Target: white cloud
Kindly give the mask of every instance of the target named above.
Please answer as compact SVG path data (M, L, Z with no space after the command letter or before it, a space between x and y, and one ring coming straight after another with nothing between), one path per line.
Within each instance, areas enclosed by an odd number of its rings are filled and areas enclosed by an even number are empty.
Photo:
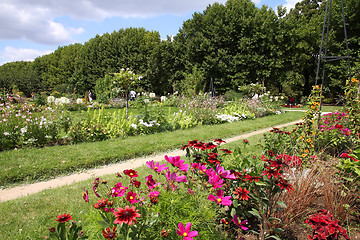
M262 0L253 0L253 1L256 5L260 4Z
M286 7L288 13L290 10L290 9L294 8L296 4L297 3L302 1L299 0L286 0L286 4L284 4L284 7Z
M31 49L17 48L6 46L3 51L0 51L0 65L1 65L8 62L19 61L32 61L37 57L54 52L51 50L41 50Z
M72 42L72 35L81 33L85 30L81 28L65 28L62 24L53 21L54 16L52 15L50 10L44 6L32 6L30 5L26 6L21 4L17 5L9 1L7 4L6 0L0 3L0 39L24 39L39 43L57 45Z

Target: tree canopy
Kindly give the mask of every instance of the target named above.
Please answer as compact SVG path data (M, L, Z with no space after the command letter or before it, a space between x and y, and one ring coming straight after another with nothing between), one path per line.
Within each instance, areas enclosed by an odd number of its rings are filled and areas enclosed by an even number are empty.
M60 47L53 53L36 58L34 62L12 62L0 66L0 87L7 92L15 86L27 95L33 92L48 91L73 92L82 94L96 88L96 83L101 81L110 73L118 72L123 68L129 68L144 76L137 88L162 94L175 91L192 92L203 91L209 89L210 78L214 80L214 85L218 93L223 93L229 90L237 90L239 86L251 83L260 83L269 90L280 92L297 97L308 95L315 80L317 60L325 11L326 1L312 0L305 0L296 4L295 8L288 12L280 5L276 11L266 6L259 8L250 0L229 0L224 4L214 3L201 12L195 12L191 18L184 22L174 39L161 40L159 32L147 30L143 28L128 28L96 36L83 44L74 44ZM352 65L358 64L360 52L360 28L359 17L360 0L344 0L345 16ZM340 1L333 1L328 48L331 55L346 55L343 26ZM327 66L326 86L328 95L334 97L342 90L347 78L347 65L342 60ZM191 82L197 83L191 87Z

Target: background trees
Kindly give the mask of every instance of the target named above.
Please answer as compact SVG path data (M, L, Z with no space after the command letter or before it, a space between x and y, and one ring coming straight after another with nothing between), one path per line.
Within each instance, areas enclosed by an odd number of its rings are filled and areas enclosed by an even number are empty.
M10 63L0 66L0 87L8 91L16 84L20 90L26 93L44 91L74 92L82 94L95 88L97 81L104 79L107 74L117 72L122 68L129 68L144 76L138 86L138 90L152 91L158 94L177 91L190 92L208 91L210 79L214 79L214 83L217 93L224 93L229 90L237 90L240 85L259 82L269 90L299 98L308 95L315 78L318 52L321 38L321 33L326 1L312 0L305 0L297 4L295 8L288 13L281 6L276 11L265 6L257 8L251 0L228 0L224 5L216 3L210 5L202 12L195 12L190 20L185 21L175 38L162 41L158 32L139 28L128 28L96 36L83 44L74 44L60 47L52 53L38 58L33 63L19 62ZM359 14L360 0L346 0L344 1L351 60L353 64L359 64L360 44L360 31ZM333 1L331 23L332 27L329 36L329 52L333 55L346 55L340 1ZM327 65L326 83L328 96L334 98L342 89L347 78L347 64L343 60ZM196 86L191 86L191 82L196 82Z

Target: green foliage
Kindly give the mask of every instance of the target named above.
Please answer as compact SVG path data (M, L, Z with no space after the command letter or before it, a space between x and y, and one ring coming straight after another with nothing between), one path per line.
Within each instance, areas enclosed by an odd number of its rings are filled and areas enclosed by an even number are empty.
M101 78L96 81L95 90L96 97L99 102L104 103L108 103L110 96L111 92L112 80L113 77L112 76L107 74L104 78Z
M182 93L186 96L190 97L195 96L204 92L205 88L204 79L204 74L202 70L197 68L198 67L194 66L191 73L185 74L185 78L181 83L181 85Z

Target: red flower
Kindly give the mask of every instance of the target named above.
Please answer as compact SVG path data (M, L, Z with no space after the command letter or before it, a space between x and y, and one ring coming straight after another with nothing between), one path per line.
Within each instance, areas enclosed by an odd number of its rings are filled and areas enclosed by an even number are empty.
M138 202L136 199L136 195L137 195L135 192L131 191L127 193L126 199L132 204Z
M123 171L124 173L125 174L132 178L138 177L138 175L136 171L131 169L129 170L125 170Z
M270 167L266 167L267 170L264 170L263 173L266 177L267 174L268 178L269 180L272 177L277 178L277 177L282 175L279 173L279 169Z
M56 218L58 219L54 219L60 223L64 223L72 219L72 216L69 214L65 214L67 213L60 215Z
M244 143L248 143L249 141L246 139L243 140Z
M344 127L342 125L338 124L336 124L335 127L337 129L342 129Z
M252 176L248 174L247 173L244 177L244 181L247 181L251 182L256 181L254 182L259 182L261 177L259 176Z
M220 138L216 139L214 139L214 141L220 144L223 143L227 143L225 141Z
M240 200L245 200L245 201L249 200L249 198L248 193L251 192L245 189L247 188L243 188L243 190L241 187L237 187L239 188L235 189L235 191L233 191L233 194L237 195L236 198L238 198Z
M137 188L139 188L141 184L142 183L136 180L134 182L134 186Z
M221 149L219 150L224 151L225 154L231 154L233 152L227 149Z
M116 232L116 228L117 230L116 226L113 226L113 230L111 232L110 227L107 227L105 232L105 230L102 231L103 233L104 238L107 239L113 240L119 235Z
M113 213L116 218L114 222L114 224L120 224L124 223L130 225L135 224L137 223L136 218L138 218L142 215L137 212L140 210L135 210L136 207L134 206L133 205L130 209L129 206L126 206L125 209L124 209L120 207Z
M280 186L281 189L285 189L288 190L289 194L290 192L290 190L294 190L293 187L294 186L290 184L287 182L289 181L281 178L279 183L276 185Z
M181 147L180 150L184 150L190 146L191 145L185 145Z
M195 140L187 142L189 143L189 147L190 145L191 147L198 143L198 140L197 139Z
M204 145L206 150L207 149L211 149L209 150L213 149L217 147L218 146L211 142L208 143L205 143Z
M98 203L95 203L94 206L93 204L94 208L99 209L101 209L107 206L108 199L106 199L102 198L104 199L98 200Z

